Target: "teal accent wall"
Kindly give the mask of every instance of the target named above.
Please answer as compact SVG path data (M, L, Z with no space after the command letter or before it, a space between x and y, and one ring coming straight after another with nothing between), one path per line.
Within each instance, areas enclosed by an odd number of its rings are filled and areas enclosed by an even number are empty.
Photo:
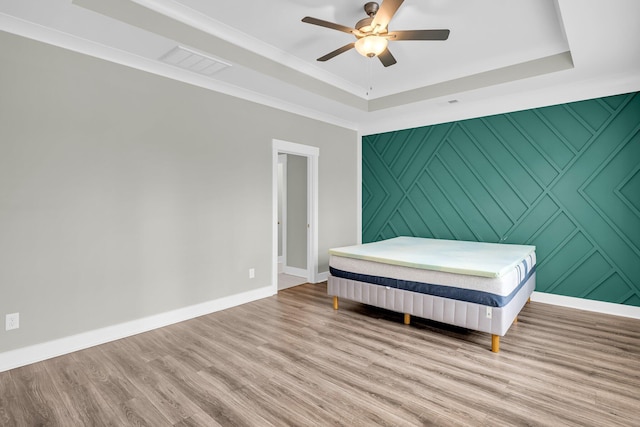
M475 241L531 244L536 246L538 260L537 291L636 306L640 306L640 93L621 95L362 137L362 192L363 242L376 241L401 235Z

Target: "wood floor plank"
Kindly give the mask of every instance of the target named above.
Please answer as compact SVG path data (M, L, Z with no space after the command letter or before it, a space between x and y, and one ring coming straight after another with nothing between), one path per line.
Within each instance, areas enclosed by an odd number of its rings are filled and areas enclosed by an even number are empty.
M203 376L200 372L195 372L171 356L166 356L152 362L153 367L159 371L170 382L193 401L204 413L223 425L244 426L252 425L251 420L255 420L257 426L261 421L264 425L268 425L262 418L249 413L243 413L235 403L239 399L236 393L223 382Z
M110 417L105 414L103 400L101 396L90 389L89 380L83 375L82 368L78 365L76 356L77 352L66 357L58 357L51 360L47 363L43 364L51 378L51 380L58 393L59 399L65 404L62 406L70 412L66 418L72 420L79 425L86 425L105 426L109 425L108 420L114 417Z
M120 407L129 425L154 427L155 426L172 425L157 409L150 401L143 397L138 397L121 403Z
M514 426L632 426L640 419L640 321L535 303L526 304L517 322L501 340L501 353L489 351L490 335L412 317L411 325L403 325L403 315L345 300L334 311L325 284L305 284L254 302L0 374L0 426L84 426L88 425L191 426L467 426L471 425Z
M21 396L12 378L11 371L0 372L0 425L4 426L19 425L21 424L26 425L25 414L21 404L21 399L25 397L24 395Z
M69 415L70 409L63 404L56 404L59 400L59 392L54 382L47 372L45 362L39 362L24 367L20 369L11 371L11 377L15 383L19 399L18 404L21 408L20 414L25 421L27 425L49 425L57 419L61 419L74 418Z
M198 427L202 426L215 427L224 427L224 426L205 414L195 414L190 417L183 420L177 423L172 427Z

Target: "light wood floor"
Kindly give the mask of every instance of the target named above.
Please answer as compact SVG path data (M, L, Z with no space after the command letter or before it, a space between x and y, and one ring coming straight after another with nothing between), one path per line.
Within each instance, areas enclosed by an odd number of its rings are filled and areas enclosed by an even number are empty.
M0 374L0 426L87 426L91 425L206 426L309 426L342 425L350 426L459 425L515 426L524 425L567 426L640 426L640 321L556 307L533 302L525 307L518 321L501 341L501 353L491 353L489 334L472 332L413 318L410 326L403 325L401 315L343 300L339 311L334 312L324 284L307 284L280 292L277 296Z

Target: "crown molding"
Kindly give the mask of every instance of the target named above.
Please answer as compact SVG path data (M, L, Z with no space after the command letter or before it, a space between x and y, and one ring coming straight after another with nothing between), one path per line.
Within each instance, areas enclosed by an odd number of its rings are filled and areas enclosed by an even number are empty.
M357 123L278 99L236 86L222 82L151 59L147 58L114 48L18 18L0 12L0 30L68 50L171 79L273 108L348 129L357 130Z

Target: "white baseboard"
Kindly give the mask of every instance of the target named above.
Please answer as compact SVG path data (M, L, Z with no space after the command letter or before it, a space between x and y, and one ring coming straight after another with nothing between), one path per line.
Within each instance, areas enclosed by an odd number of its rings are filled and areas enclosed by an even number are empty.
M319 272L316 277L316 283L321 283L319 282L327 281L329 276L329 272Z
M531 297L532 301L589 311L618 316L640 319L640 307L626 305L572 297L534 291Z
M12 369L98 345L176 323L236 306L274 295L274 289L272 285L254 290L163 313L87 332L5 352L0 354L0 372Z
M283 273L285 274L294 276L298 277L307 278L307 270L299 268L287 266L285 265L283 268Z
M229 308L274 295L274 290L272 286L265 287L160 314L67 337L6 352L0 354L0 372L23 366L137 334ZM598 301L539 292L534 292L531 297L532 301L607 314L640 319L640 307ZM328 272L318 273L318 282L327 280Z

